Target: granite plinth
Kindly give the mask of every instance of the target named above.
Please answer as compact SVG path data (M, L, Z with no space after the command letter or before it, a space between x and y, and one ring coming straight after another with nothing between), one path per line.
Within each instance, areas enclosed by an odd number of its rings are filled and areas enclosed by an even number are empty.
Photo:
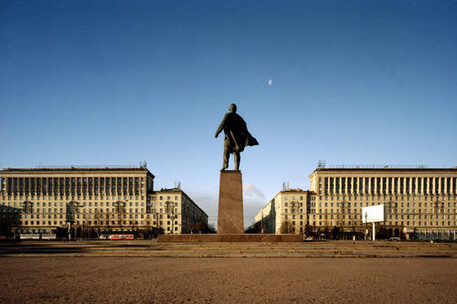
M227 235L244 234L243 211L243 198L242 179L242 175L240 171L223 170L220 174L219 202L218 205L218 223L217 230L218 234Z
M182 234L180 235L159 235L158 242L164 242L162 243L171 242L237 242L302 242L303 240L302 235L292 234L284 234L280 235L274 234L210 234Z

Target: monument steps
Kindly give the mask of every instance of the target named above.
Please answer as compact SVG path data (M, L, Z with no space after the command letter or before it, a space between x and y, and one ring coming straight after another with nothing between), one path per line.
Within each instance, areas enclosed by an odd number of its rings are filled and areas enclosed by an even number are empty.
M323 257L446 257L457 258L457 243L438 243L432 244L428 243L396 242L368 242L358 241L354 243L347 241L311 242L291 243L225 243L217 243L213 242L205 243L159 243L152 241L114 241L98 242L82 241L69 243L57 242L25 242L17 244L1 244L0 249L0 257L18 256L49 257L59 256L64 257L140 257L149 258L172 257L206 257L210 258L227 257L283 257L300 258Z

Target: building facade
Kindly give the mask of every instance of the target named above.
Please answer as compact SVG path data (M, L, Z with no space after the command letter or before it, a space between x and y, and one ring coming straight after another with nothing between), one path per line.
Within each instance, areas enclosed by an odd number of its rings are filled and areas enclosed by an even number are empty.
M261 223L258 224L261 233L274 233L276 234L287 233L287 230L292 230L297 233L303 233L308 220L307 216L308 212L307 208L309 208L311 199L315 198L312 192L299 189L289 189L278 192L273 199L268 202L266 206L259 211L255 217L255 223Z
M371 168L318 168L310 176L310 197L307 207L303 209L303 216L309 225L322 229L339 227L347 231L365 231L366 225L362 223L362 208L368 206L385 205L385 222L381 224L391 236L398 236L403 235L408 237L427 238L455 239L457 230L457 168L441 169L416 168L412 169L405 168L397 169L385 167L377 169ZM284 215L291 216L290 207Z
M48 168L36 169L7 169L0 171L0 215L4 218L10 218L15 214L19 221L17 229L19 233L51 233L57 229L67 227L68 222L72 222L75 230L95 229L99 231L132 231L151 228L161 228L167 233L189 233L192 226L195 222L200 221L207 223L207 215L180 189L164 189L160 191L154 191L154 175L145 167L138 168L79 168L57 169Z
M162 189L153 193L148 195L149 208L149 212L151 215L151 224L155 227L162 227L166 234L186 234L191 233L196 223L208 224L208 215L184 192L178 188L174 188L170 189Z

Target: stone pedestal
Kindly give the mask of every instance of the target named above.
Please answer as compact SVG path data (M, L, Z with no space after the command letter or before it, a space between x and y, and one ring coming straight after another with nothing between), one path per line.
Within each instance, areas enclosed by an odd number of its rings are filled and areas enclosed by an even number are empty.
M218 222L217 233L223 235L235 235L244 233L243 210L243 200L242 177L241 171L236 171L226 170L220 172L219 204L218 202Z

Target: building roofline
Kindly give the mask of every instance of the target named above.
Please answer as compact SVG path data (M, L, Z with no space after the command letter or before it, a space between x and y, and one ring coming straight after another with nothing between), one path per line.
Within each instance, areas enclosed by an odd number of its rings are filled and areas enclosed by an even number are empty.
M256 214L254 217L255 217L260 213L261 213L263 209L267 208L278 195L285 193L299 193L301 192L306 193L309 195L317 195L317 193L313 191L309 190L304 190L299 188L295 188L295 189L282 190L275 194L273 198L266 203Z
M135 167L118 167L120 168L112 167L101 167L93 168L87 167L89 168L77 167L69 167L67 168L5 168L0 170L0 174L9 173L21 173L32 172L36 173L45 172L67 172L76 173L88 171L94 172L101 171L108 171L112 172L121 171L146 171L146 173L154 178L155 177L147 168Z
M155 194L163 192L177 192L181 193L186 196L186 198L190 200L196 207L208 217L208 216L204 210L189 197L182 189L178 188L162 188L162 189L154 191L150 194Z
M419 168L421 167L415 168L392 168L388 167L380 168L316 168L309 176L310 176L317 172L333 172L331 171L340 172L344 171L361 172L375 171L380 172L422 172L457 172L457 166L449 168Z
M292 192L307 192L310 190L304 190L300 188L294 188L292 189L282 190L277 193L280 194L278 193Z
M426 168L422 167L410 168L397 168L387 167L388 166L381 168L359 168L355 167L351 168L317 168L312 172L317 171L333 171L331 170L340 171L350 170L371 171L387 171L385 170L393 171L397 171L395 170L402 171L433 171L455 171L457 170L457 166L452 167L448 168Z

